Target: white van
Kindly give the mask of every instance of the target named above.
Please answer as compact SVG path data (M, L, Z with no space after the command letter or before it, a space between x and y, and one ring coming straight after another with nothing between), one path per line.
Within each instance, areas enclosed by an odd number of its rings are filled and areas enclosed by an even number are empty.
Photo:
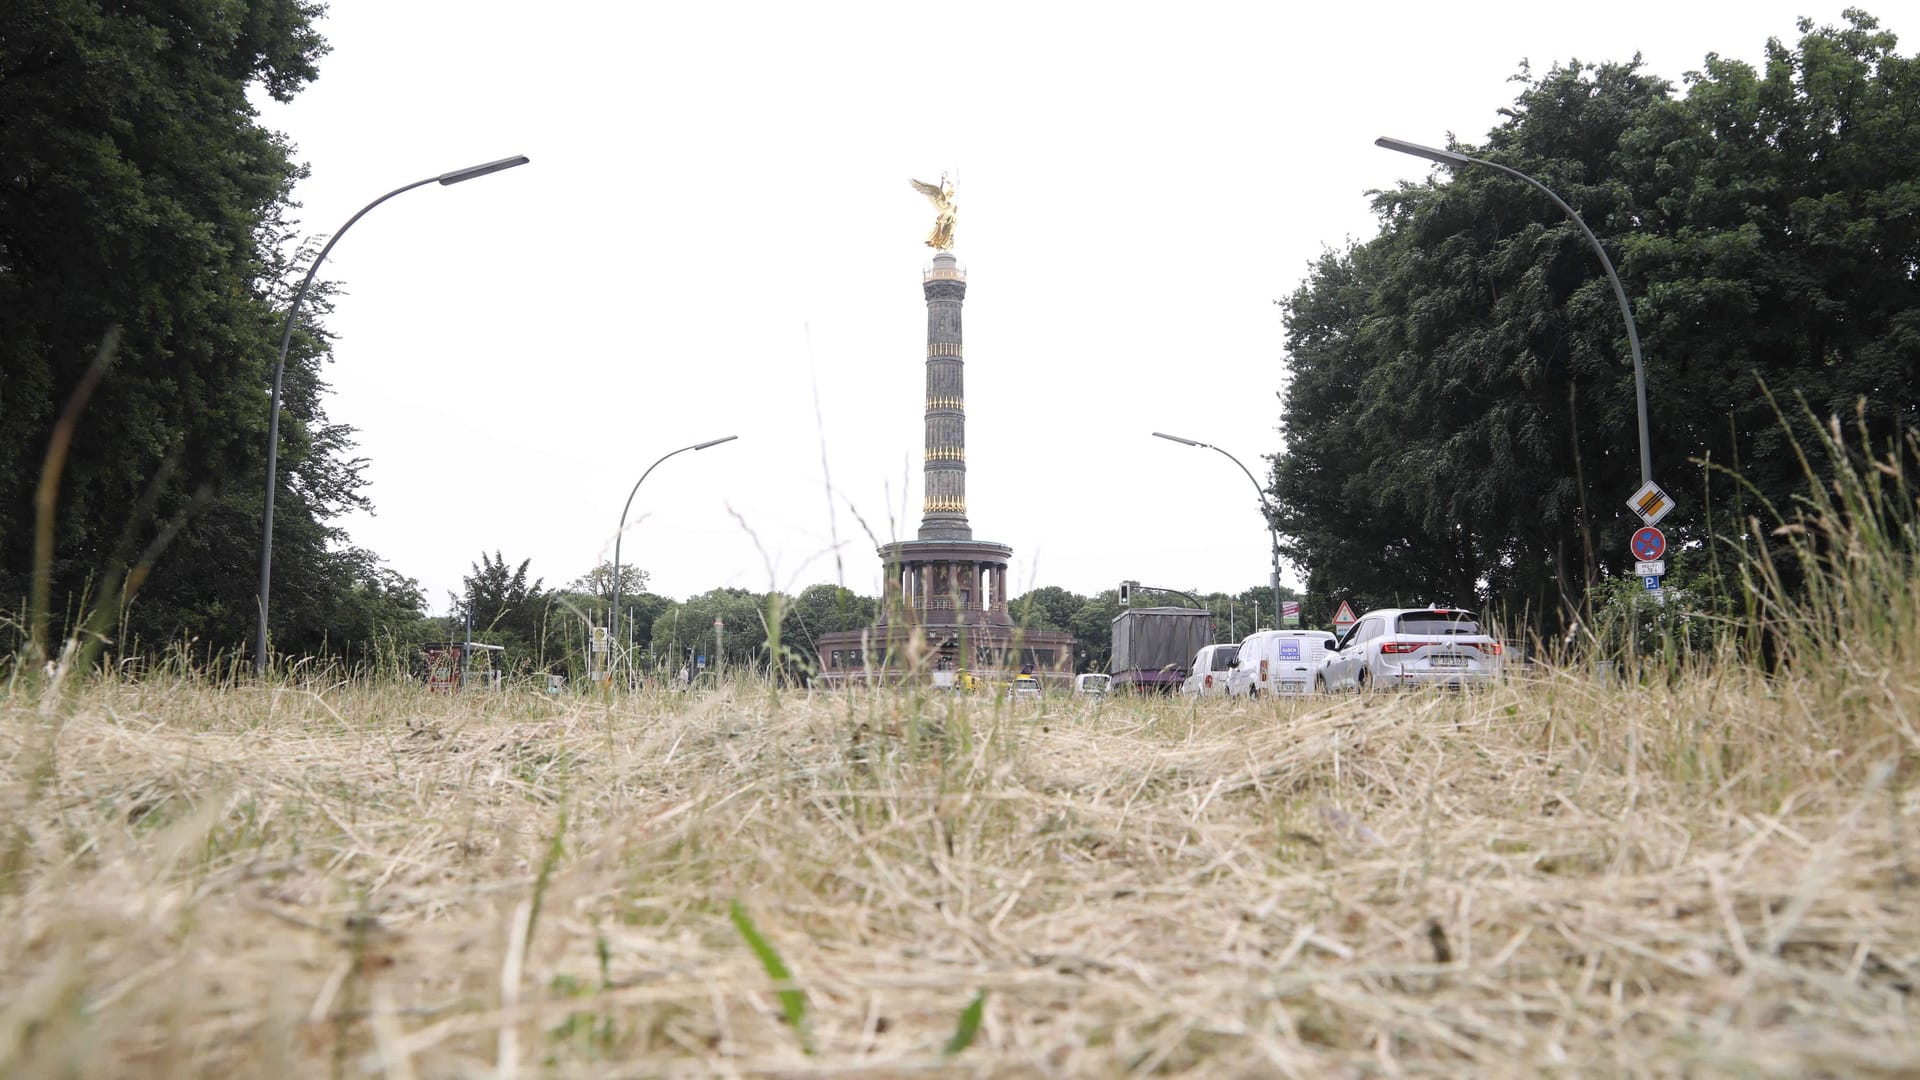
M1103 697L1108 693L1110 676L1103 673L1084 673L1075 676L1072 693L1076 696Z
M1206 645L1199 650L1190 667L1190 673L1181 686L1182 696L1205 696L1224 695L1227 691L1227 679L1236 658L1238 646L1232 643Z
M1334 646L1334 636L1325 631L1295 630L1261 630L1249 636L1239 645L1237 661L1227 679L1229 696L1257 697L1263 694L1305 694L1313 691L1315 677L1323 659Z

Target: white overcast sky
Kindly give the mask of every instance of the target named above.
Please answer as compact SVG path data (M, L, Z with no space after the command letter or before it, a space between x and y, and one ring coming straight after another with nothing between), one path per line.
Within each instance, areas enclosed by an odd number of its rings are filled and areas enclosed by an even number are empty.
M1432 144L1483 137L1517 93L1517 65L1632 58L1675 81L1711 51L1757 63L1769 36L1797 40L1796 15L1836 24L1841 8L1802 1L1550 3L1135 4L562 3L330 0L319 79L287 106L265 101L261 121L287 135L313 175L296 189L303 232L328 234L374 197L415 179L522 152L532 164L461 185L421 187L377 208L341 239L321 273L345 287L327 327L337 335L329 414L356 427L377 514L346 519L352 539L423 585L436 612L485 549L560 585L609 556L627 491L659 455L728 433L739 441L666 461L638 491L621 552L678 599L718 586L790 590L829 580L875 595L881 573L873 539L913 538L920 516L925 313L920 277L933 210L907 179L959 179L957 255L969 271L965 329L969 517L976 537L1013 546L1012 590L1052 584L1090 595L1128 578L1179 589L1235 592L1267 581L1269 543L1252 484L1226 457L1150 437L1157 429L1217 444L1266 481L1285 375L1280 308L1322 249L1376 233L1366 191L1425 176L1426 163L1372 146L1379 134Z

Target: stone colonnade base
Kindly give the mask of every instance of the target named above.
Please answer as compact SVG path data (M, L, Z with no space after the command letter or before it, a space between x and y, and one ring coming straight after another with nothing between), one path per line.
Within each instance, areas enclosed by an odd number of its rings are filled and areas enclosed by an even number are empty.
M822 664L817 683L831 687L858 685L888 686L931 683L937 670L965 670L990 684L1008 683L1030 661L1048 691L1070 689L1074 672L1074 636L1056 631L1023 631L1010 626L937 624L906 627L896 623L859 631L839 631L818 635L816 642ZM959 654L959 643L963 638L974 663ZM983 664L977 654L984 648L995 660ZM849 654L858 649L861 662L852 663ZM943 652L941 645L951 642L954 648Z

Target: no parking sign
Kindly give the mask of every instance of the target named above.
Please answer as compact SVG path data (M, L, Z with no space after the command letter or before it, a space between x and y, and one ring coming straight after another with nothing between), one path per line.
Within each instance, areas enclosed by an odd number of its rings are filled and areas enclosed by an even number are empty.
M1652 526L1646 526L1636 531L1633 535L1630 546L1635 558L1640 561L1651 561L1661 559L1665 550L1665 538L1661 530Z

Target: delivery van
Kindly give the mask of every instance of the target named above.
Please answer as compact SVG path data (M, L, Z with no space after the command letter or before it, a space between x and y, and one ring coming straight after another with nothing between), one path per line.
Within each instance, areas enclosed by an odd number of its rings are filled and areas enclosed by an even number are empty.
M1313 691L1315 676L1323 660L1334 645L1334 637L1326 631L1294 630L1261 630L1249 636L1239 644L1236 661L1227 679L1229 696L1256 698L1262 695L1285 695L1306 694Z
M1190 673L1182 684L1181 693L1187 696L1205 696L1226 695L1228 678L1235 662L1238 646L1234 644L1211 644L1200 648L1191 665Z

